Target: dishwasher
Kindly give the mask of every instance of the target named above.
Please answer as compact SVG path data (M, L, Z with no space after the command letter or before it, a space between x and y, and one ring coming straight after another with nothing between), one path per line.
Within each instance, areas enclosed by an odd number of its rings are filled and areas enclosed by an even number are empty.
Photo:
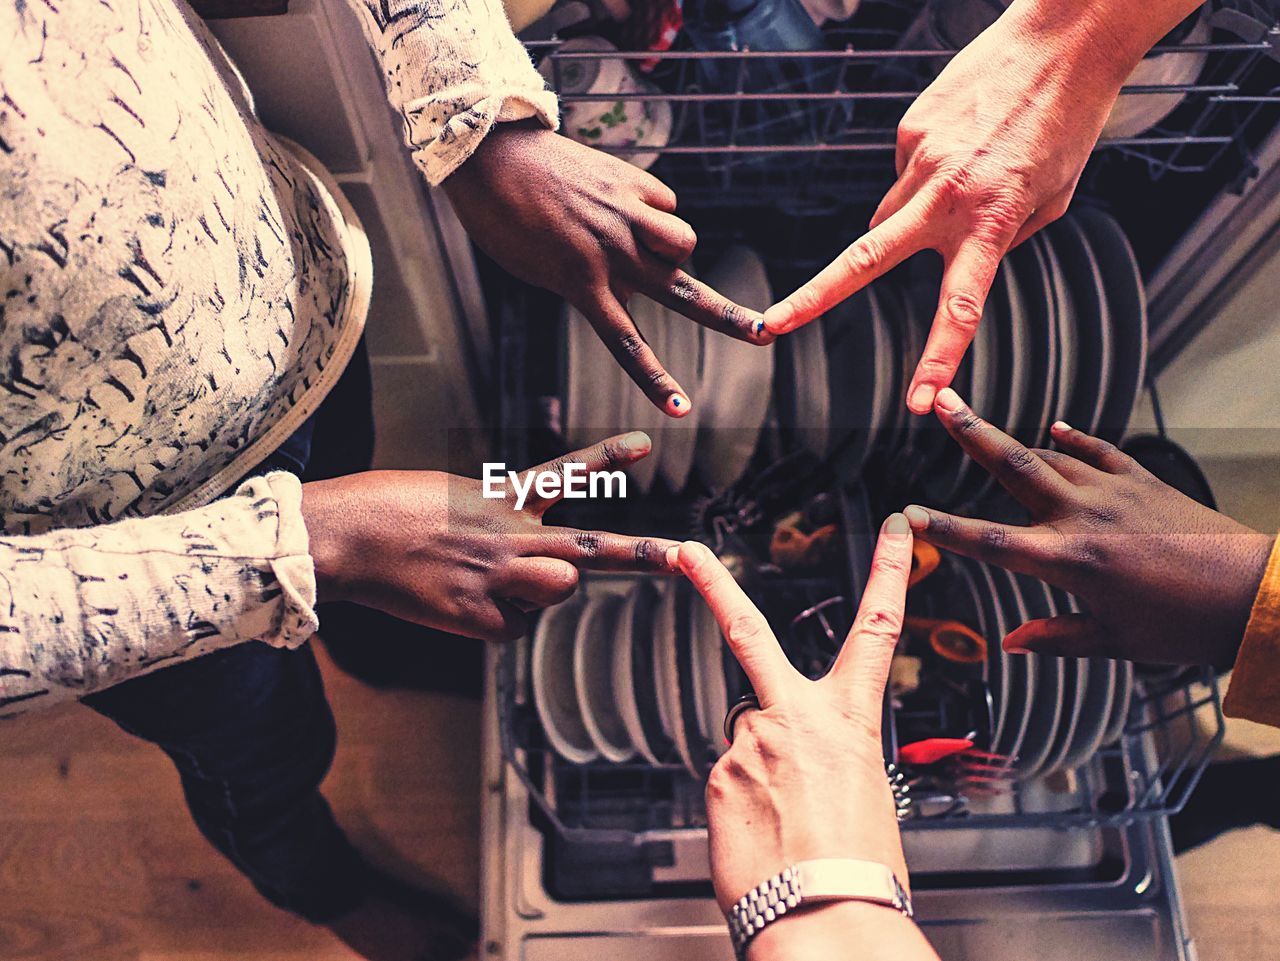
M979 763L937 774L903 761L905 745L923 735L964 733L993 749L993 675L985 660L979 671L956 671L931 687L886 695L884 735L887 769L900 785L900 819L919 923L942 958L1086 961L1124 956L1188 961L1196 955L1180 906L1168 817L1182 807L1223 736L1217 675L1210 669L1133 670L1109 738L1045 776L1002 776L1013 758L992 750L994 776ZM847 21L827 22L819 50L700 49L688 29L664 49L627 49L627 37L574 45L575 27L526 42L566 105L671 105L663 141L642 143L653 173L673 187L700 238L695 270L742 242L759 249L774 291L792 290L858 234L891 181L896 121L953 50L918 0L863 0ZM646 760L571 760L553 746L534 702L529 639L486 654L481 824L483 955L513 961L731 958L730 943L710 886L703 779L714 749L691 765L673 749ZM734 561L742 585L769 618L794 665L814 678L827 670L855 612L877 526L874 521L921 495L920 427L898 422L850 472L817 455L780 409L785 352L767 417L742 476L722 487L699 481L614 502L565 504L560 523L703 540ZM1156 292L1148 280L1177 257L1183 237L1204 238L1206 217L1267 182L1280 87L1276 9L1247 1L1208 5L1153 52L1196 57L1194 76L1130 84L1124 96L1168 99L1155 123L1105 136L1081 180L1076 204L1104 209L1123 227L1148 286L1151 354L1139 383L1159 417L1159 373L1204 320L1194 311L1154 310L1160 299L1176 302L1177 276ZM497 448L508 465L529 466L566 450L566 309L560 301L481 264L496 353ZM836 534L820 568L789 570L771 553L781 521L815 505ZM625 91L583 91L571 76L583 63L628 63L644 81ZM912 290L936 297L937 269L908 263L884 280L886 301ZM948 614L947 589L909 595L909 615L923 619ZM990 489L961 505L1016 519L1016 504ZM625 575L583 576L587 597L632 589ZM723 658L727 694L747 690L737 665Z

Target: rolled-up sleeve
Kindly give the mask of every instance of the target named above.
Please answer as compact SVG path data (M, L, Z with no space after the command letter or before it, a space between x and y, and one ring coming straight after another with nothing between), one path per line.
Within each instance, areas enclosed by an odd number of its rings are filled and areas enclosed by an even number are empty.
M524 47L513 34L501 0L347 0L360 17L364 32L383 68L389 100L402 117L406 139L416 163L431 184L439 184L470 156L495 123L536 118L553 130L559 122L556 95L547 89Z
M1280 727L1280 538L1276 538L1249 620L1223 704L1224 712L1229 715Z
M197 510L34 536L0 538L0 718L84 696L133 677L251 639L290 649L303 643L317 630L315 574L301 508L301 483L291 474L275 473L245 482L234 495Z

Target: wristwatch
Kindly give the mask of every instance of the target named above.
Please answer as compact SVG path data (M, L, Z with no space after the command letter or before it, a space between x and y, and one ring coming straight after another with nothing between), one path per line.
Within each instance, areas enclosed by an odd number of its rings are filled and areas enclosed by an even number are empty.
M744 961L748 945L767 926L800 906L842 900L859 900L894 908L911 919L914 915L909 895L888 866L874 861L832 858L801 861L794 864L750 890L731 907L726 916L737 959Z

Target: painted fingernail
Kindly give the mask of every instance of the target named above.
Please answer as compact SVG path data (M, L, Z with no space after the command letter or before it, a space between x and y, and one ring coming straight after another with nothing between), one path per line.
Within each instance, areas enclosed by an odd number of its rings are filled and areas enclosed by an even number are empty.
M902 513L893 513L886 521L884 527L884 534L889 541L901 541L907 539L911 533L911 529L907 519Z
M651 440L647 434L641 431L634 431L624 436L621 441L621 445L630 452L637 453L641 453L648 452L651 448L652 444Z
M1071 431L1072 429L1070 425L1064 421L1059 420L1059 421L1054 422L1051 429L1055 432L1060 433L1066 433Z
M910 406L916 413L925 413L932 407L935 401L935 388L928 384L921 384L915 388L911 395Z
M947 387L938 392L934 402L937 407L949 413L954 413L963 409L963 403L958 394L951 387Z
M685 396L678 393L673 393L668 399L667 405L669 413L678 416L683 416L688 413L691 407L689 399Z
M913 530L920 531L927 529L929 522L929 516L926 510L921 507L914 505L910 505L904 509L903 513L910 524Z
M764 319L762 315L755 323L753 327L754 334L758 337L763 336L766 331Z
M794 316L795 310L791 305L783 303L771 307L766 310L762 319L762 325L772 333L784 333Z

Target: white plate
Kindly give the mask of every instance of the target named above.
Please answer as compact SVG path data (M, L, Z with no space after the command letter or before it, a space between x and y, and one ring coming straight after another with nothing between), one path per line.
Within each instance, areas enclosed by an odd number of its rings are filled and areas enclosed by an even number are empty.
M564 433L571 448L581 448L617 432L622 419L624 400L639 389L628 381L620 391L618 378L619 366L583 314L566 304L565 315L566 333L565 396Z
M1088 678L1071 745L1061 762L1061 766L1066 769L1074 769L1090 761L1102 745L1108 723L1116 687L1115 662L1101 658L1083 659L1088 671ZM1072 596L1071 607L1073 613L1081 613L1080 604Z
M627 473L640 490L646 492L651 488L658 469L661 453L660 432L671 419L649 399L615 362L615 377L618 385L615 389L624 395L622 422L622 431L640 430L649 434L654 443L654 448L649 455L627 468ZM667 326L664 307L644 295L634 295L628 303L628 308L633 320L659 359L665 356Z
M677 650L676 627L678 591L676 581L663 583L654 630L653 646L654 652L654 680L657 687L659 712L664 730L675 746L682 763L691 771L696 771L681 708L680 674Z
M639 582L627 595L619 612L612 664L612 685L618 714L623 723L631 744L647 762L657 765L659 760L647 737L636 690L635 636L634 631L638 604L652 602L653 595L646 593L646 582ZM643 643L651 643L651 638L646 638Z
M1055 421L1065 420L1072 387L1076 379L1076 358L1074 352L1076 346L1070 300L1067 289L1067 281L1058 258L1052 235L1049 231L1041 231L1037 236L1041 241L1050 272L1055 325L1051 335L1056 338L1057 359L1052 374L1056 379L1055 407L1052 416Z
M702 734L718 755L727 747L724 740L723 723L729 707L723 660L724 642L717 620L709 607L695 591L691 597L691 624L693 680Z
M634 752L626 727L617 709L613 683L614 646L624 597L612 591L604 591L588 598L579 621L575 637L573 660L573 679L583 723L594 746L604 758L615 763L621 763L630 759Z
M1022 655L1037 664L1038 682L1031 694L1029 723L1023 742L1017 767L1019 779L1029 779L1037 774L1050 756L1060 721L1063 707L1065 681L1064 669L1061 659L1033 654ZM1013 575L1022 595L1030 620L1052 618L1054 610L1048 586L1037 579L1024 575Z
M665 312L666 333L662 358L671 374L691 396L692 408L684 418L667 418L655 441L660 447L652 456L657 458L659 471L671 492L680 493L686 485L696 456L698 427L701 421L704 399L699 395L706 328L667 308Z
M1005 636L1030 619L1012 574L1002 568L990 567L987 572L994 583L995 591L994 600L1002 609L1004 631L995 641L1000 647L1005 692L1008 700L1003 737L997 739L994 751L1015 760L1020 759L1030 720L1032 698L1039 684L1039 663L1023 655L1010 655L1004 652L1002 643Z
M1118 740L1123 733L1127 723L1134 683L1134 664L1128 661L1116 661L1116 691L1113 699L1111 715L1103 736L1102 745L1107 746Z
M574 678L574 652L576 631L584 603L576 598L546 610L540 618L535 632L531 658L531 680L536 710L545 734L553 749L566 760L579 764L586 764L597 759L599 754L582 719Z
M708 332L704 338L703 369L696 396L703 407L700 421L696 462L699 473L714 490L730 486L742 476L753 454L768 411L773 376L774 354L772 345L763 347ZM763 312L772 303L772 294L761 258L750 248L739 246L731 248L705 277L708 285L747 309Z
M1039 772L1042 776L1058 770L1075 740L1075 731L1082 712L1087 689L1089 670L1087 660L1075 658L1059 658L1063 671L1064 683L1063 708L1050 752ZM1071 598L1064 592L1055 588L1049 588L1055 616L1074 612L1075 608Z
M1182 92L1122 94L1118 97L1100 135L1100 139L1119 139L1136 137L1164 120L1188 95ZM1207 59L1206 52L1152 54L1141 60L1124 82L1124 87L1187 85L1196 82ZM1209 3L1201 8L1197 21L1182 42L1186 44L1203 44L1210 40Z
M1066 290L1070 304L1068 322L1059 326L1060 335L1065 333L1069 342L1067 348L1075 360L1076 379L1070 385L1066 420L1074 427L1088 433L1095 433L1109 392L1112 366L1111 320L1103 279L1095 255L1078 223L1068 215L1051 226L1052 237L1062 271L1067 281Z

